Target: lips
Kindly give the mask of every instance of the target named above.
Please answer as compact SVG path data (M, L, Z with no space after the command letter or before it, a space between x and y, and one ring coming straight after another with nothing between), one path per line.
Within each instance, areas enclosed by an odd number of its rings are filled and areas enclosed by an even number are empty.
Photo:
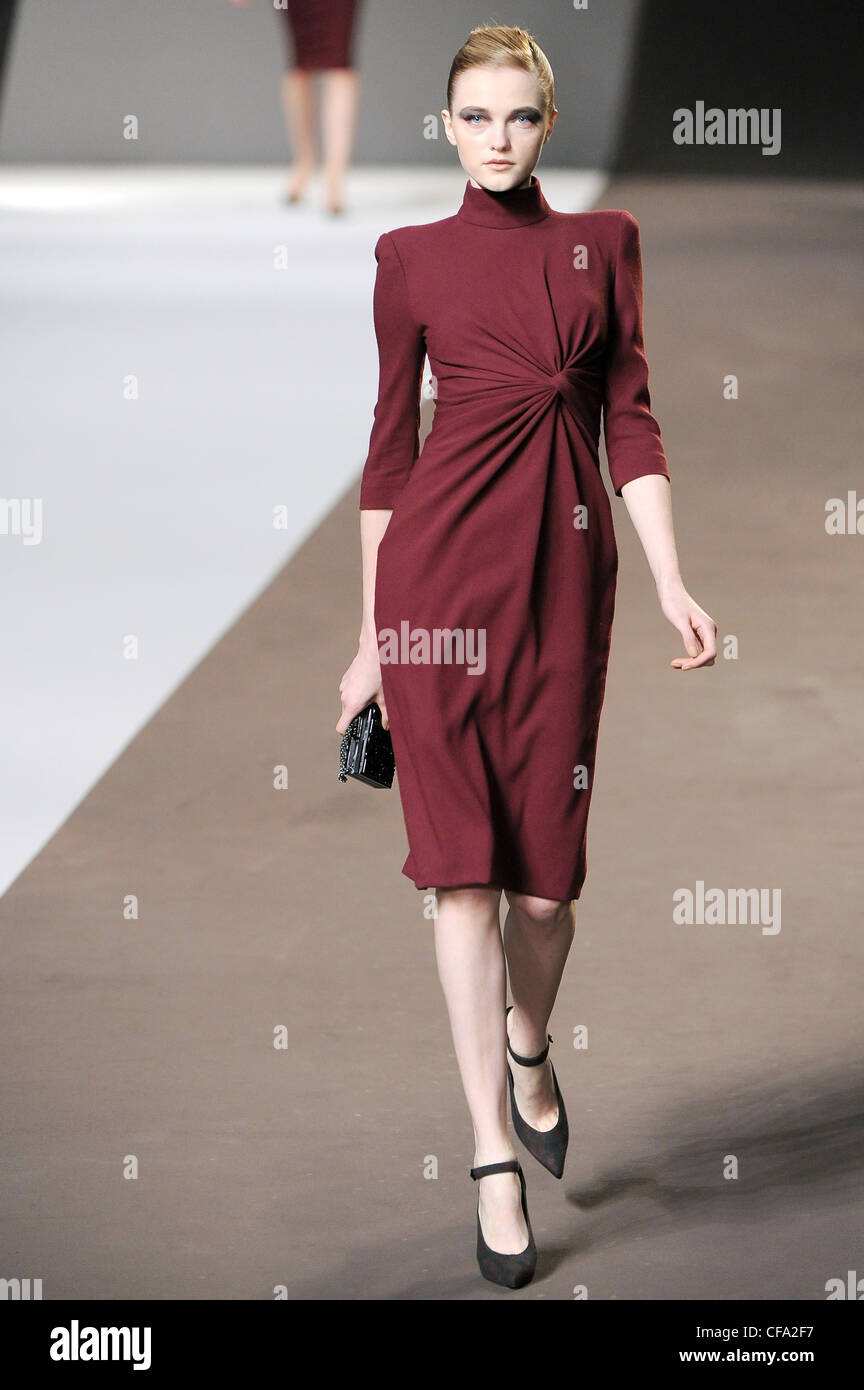
M491 167L512 167L512 161L487 161L487 164Z

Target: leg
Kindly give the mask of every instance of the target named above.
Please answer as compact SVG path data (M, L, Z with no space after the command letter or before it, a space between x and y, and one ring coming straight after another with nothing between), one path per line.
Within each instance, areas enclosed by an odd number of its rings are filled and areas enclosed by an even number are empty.
M284 72L282 84L282 96L286 130L289 136L294 162L292 178L287 188L287 195L293 202L298 199L317 162L317 151L315 135L315 94L314 87L315 75L313 71L294 68Z
M500 889L478 888L437 889L437 915L435 919L436 960L450 1019L452 1037L475 1136L474 1167L516 1157L507 1128L504 1013L505 993L505 965L499 920ZM502 1253L517 1253L525 1248L529 1235L521 1212L521 1191L517 1173L493 1174L478 1180L481 1225L488 1245Z
M535 1056L546 1045L547 1027L575 930L573 903L539 898L506 891L509 908L505 921L503 941L509 970L513 1007L508 1017L510 1042L514 1050L522 1056ZM557 1121L557 1105L549 1062L542 1066L522 1067L508 1053L518 1108L528 1124L541 1131L552 1129Z
M324 191L328 208L332 211L342 211L342 181L350 159L353 146L360 91L360 74L355 68L331 69L324 74L323 133L324 167Z

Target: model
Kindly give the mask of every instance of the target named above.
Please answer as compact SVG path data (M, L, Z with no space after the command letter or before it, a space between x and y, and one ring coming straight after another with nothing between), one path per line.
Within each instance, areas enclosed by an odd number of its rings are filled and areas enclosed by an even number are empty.
M352 152L360 94L360 77L354 58L357 26L363 0L272 0L283 36L284 66L282 97L285 123L294 156L292 172L284 191L288 203L300 203L307 183L317 164L315 75L323 73L323 175L325 208L333 215L344 212L343 183ZM236 7L248 6L251 0L230 0Z
M568 1138L567 1114L548 1051L547 1027L574 932L574 911L586 874L586 832L614 609L618 558L610 500L600 472L598 448L602 418L612 487L624 500L647 555L663 613L682 635L687 655L670 663L682 671L711 666L716 656L716 624L685 590L676 558L668 464L650 401L642 325L642 278L639 224L626 210L563 214L549 207L534 171L557 117L550 64L531 35L518 27L484 26L474 30L452 64L442 120L468 178L459 210L441 222L395 229L377 239L374 318L380 358L379 392L360 494L364 610L357 655L342 678L339 734L369 701L377 701L391 733L410 853L402 869L421 890L434 889L436 958L475 1138L473 1177L478 1183L477 1254L482 1274L514 1288L533 1277L536 1259L524 1179L506 1127L507 1089L517 1137L548 1171L561 1177ZM419 452L420 391L426 355L437 387L433 427ZM498 912L502 890L508 906L502 937ZM505 1012L507 970L513 1003Z

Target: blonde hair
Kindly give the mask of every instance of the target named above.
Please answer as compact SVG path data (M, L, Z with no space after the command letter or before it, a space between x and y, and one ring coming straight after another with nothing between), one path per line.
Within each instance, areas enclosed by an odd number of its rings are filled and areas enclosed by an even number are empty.
M462 72L475 67L487 65L514 67L534 74L542 92L544 118L548 119L556 110L554 102L554 77L548 59L531 34L520 27L485 25L472 29L467 40L454 57L447 82L447 109L452 112L452 94L456 79Z

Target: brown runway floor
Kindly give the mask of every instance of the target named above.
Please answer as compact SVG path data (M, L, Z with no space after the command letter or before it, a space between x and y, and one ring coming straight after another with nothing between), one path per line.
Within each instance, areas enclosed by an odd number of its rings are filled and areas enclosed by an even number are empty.
M45 1299L270 1299L281 1284L292 1299L570 1299L584 1285L590 1299L824 1299L826 1280L862 1267L864 1067L862 1055L861 537L825 534L825 502L861 485L861 193L847 184L621 180L601 200L640 219L646 272L646 336L653 396L671 467L684 582L739 649L711 670L686 675L668 668L680 641L658 610L648 569L622 500L614 500L622 569L589 835L589 868L571 957L550 1027L573 1136L563 1183L523 1157L540 1260L536 1281L515 1294L483 1282L474 1263L476 1191L468 1176L473 1146L421 895L400 872L406 849L397 795L336 782L338 681L356 646L360 599L356 485L270 587L152 720L0 902L3 960L2 1276L42 1278ZM782 928L673 924L672 893L696 885L782 890ZM738 375L740 399L723 400L725 374ZM588 1027L588 1049L569 1045L578 1026ZM289 788L274 789L274 767L285 764Z

